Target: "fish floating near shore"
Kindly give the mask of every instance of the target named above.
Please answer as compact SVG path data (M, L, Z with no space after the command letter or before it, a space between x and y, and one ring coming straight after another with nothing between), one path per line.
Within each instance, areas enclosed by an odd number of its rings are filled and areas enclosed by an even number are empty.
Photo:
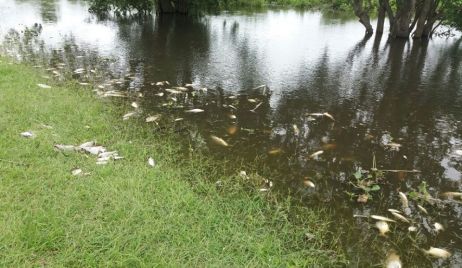
M51 87L51 86L44 84L40 84L40 83L36 85L39 87L45 89L50 89Z
M201 109L196 109L198 108L194 109L193 109L185 111L187 113L201 113L205 111Z
M212 142L216 144L224 147L228 147L229 145L228 143L221 138L213 135L210 136L210 137L212 141Z
M451 253L448 251L444 249L432 247L431 246L429 250L424 250L425 253L433 257L446 259L447 258L451 256Z
M381 236L385 236L387 232L389 232L390 229L388 223L386 221L380 220L376 222L375 227L378 229Z

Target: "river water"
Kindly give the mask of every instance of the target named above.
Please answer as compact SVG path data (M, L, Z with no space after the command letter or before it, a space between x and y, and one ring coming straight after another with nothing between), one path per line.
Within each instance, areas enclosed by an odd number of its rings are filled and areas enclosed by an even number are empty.
M0 5L0 51L20 60L26 60L42 68L51 68L57 78L71 77L85 83L99 85L99 91L115 90L126 92L130 97L127 103L137 101L145 115L163 114L158 124L174 124L193 150L206 150L216 157L238 162L271 181L273 186L270 190L293 195L298 202L325 207L334 213L335 221L332 225L349 257L352 267L380 266L390 251L396 251L406 266L462 267L462 198L446 198L445 192L462 192L462 41L457 34L454 38L435 38L428 41L388 40L387 35L364 37L364 30L355 18L310 11L282 10L224 13L197 18L178 16L151 17L142 19L101 20L87 12L88 8L82 1L60 0L1 0ZM366 217L374 214L394 218L387 209L398 209L411 223L398 222L390 224L392 230L386 237L380 236L374 226L375 220ZM421 251L431 246L448 249L453 255L447 259L430 258ZM171 86L159 87L154 84L158 81L168 81L173 85L192 84L194 90L185 92L164 91ZM224 147L211 142L210 135L221 137L232 146ZM398 192L404 193L409 200L409 206L405 208ZM206 111L196 114L183 112L194 108ZM445 227L443 231L435 231L435 222ZM409 232L410 225L416 227L417 232ZM416 205L424 207L429 214L420 209Z

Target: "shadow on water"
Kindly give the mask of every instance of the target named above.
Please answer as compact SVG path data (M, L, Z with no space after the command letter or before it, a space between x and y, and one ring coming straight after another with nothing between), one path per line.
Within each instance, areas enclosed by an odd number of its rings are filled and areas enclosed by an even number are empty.
M48 68L50 75L62 80L72 78L90 87L103 97L109 93L123 97L118 103L125 104L135 101L142 107L138 114L143 121L148 116L159 118L149 127L161 132L164 125L173 125L184 138L186 150L204 150L214 157L225 159L238 170L243 168L269 179L275 185L269 193L291 195L296 202L309 206L328 207L336 217L332 227L348 254L352 266L380 265L391 250L397 251L406 266L460 266L462 262L462 206L461 201L441 198L444 191L461 192L462 150L462 66L462 39L444 42L388 40L386 36L367 36L340 46L331 42L330 31L337 33L350 25L346 19L340 26L316 13L270 11L254 15L225 15L194 18L169 16L147 17L142 20L96 22L85 13L84 20L95 28L107 23L110 41L101 49L97 42L83 41L78 29L62 36L50 48L45 37L54 36L39 24L29 27L25 31L11 30L4 37L0 52L26 60L41 68ZM379 236L370 215L393 216L388 212L390 208L400 210L411 223L393 223L387 237ZM291 24L302 22L313 26L312 33L318 38L326 34L326 43L312 41L312 36L299 36L306 44L283 43L299 29L284 28L288 20ZM431 246L446 248L454 255L447 260L431 259L421 251ZM58 12L65 12L65 6L43 8L54 14L54 19L40 11L43 20L60 25ZM223 138L230 146L224 148L214 144L211 135ZM403 207L398 192L406 193L410 207ZM437 221L446 229L438 233L433 226ZM409 232L408 226L416 226L417 232ZM188 113L191 109L201 109L205 112ZM156 82L168 80L171 85Z

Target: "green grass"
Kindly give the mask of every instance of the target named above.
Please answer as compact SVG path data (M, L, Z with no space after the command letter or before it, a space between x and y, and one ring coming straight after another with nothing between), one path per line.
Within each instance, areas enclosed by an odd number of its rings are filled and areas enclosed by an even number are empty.
M21 64L9 64L7 58L0 59L0 267L29 267L36 266L65 267L94 267L101 266L134 267L169 266L329 266L340 265L344 259L328 231L328 217L321 211L291 206L289 201L278 201L258 192L243 190L237 176L224 175L219 164L197 153L189 159L183 155L175 135L162 135L134 121L121 121L122 111L120 107L94 97L90 90L80 88L70 83L59 85L43 79L38 71ZM78 144L94 139L111 150L117 150L125 159L102 166L96 166L94 157L79 153L63 153L53 150L53 144ZM79 167L91 175L78 177L70 175L70 169ZM20 132L32 130L37 136L31 139L21 137ZM155 168L148 167L146 160L152 155L158 163ZM52 84L52 89L40 89L36 83ZM218 189L213 181L224 181L224 188ZM309 240L304 237L307 232L316 236ZM53 129L45 128L42 124L50 125Z

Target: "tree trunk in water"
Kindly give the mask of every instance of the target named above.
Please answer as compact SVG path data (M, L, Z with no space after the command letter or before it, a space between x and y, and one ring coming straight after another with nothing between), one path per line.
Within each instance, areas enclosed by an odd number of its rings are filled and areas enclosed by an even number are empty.
M416 0L400 0L396 2L398 6L396 15L391 33L391 37L408 38L410 34L410 25L413 12L414 14L415 4Z
M434 0L424 0L422 8L417 21L416 29L413 34L413 38L416 39L422 38L427 19L429 18L429 14L431 6L431 2Z
M383 33L384 29L384 24L386 12L385 0L379 0L378 15L378 19L377 23L376 32L380 34Z
M166 13L179 13L186 14L188 10L187 8L188 4L188 0L157 0L157 13L161 14Z
M366 29L366 34L368 35L373 34L373 30L372 26L370 22L370 18L368 13L363 7L363 1L361 0L353 0L352 3L355 14L359 19L360 23L363 24Z
M385 7L389 21L390 31L392 28L394 23L395 17L393 13L393 11L390 5L389 0L381 0Z

